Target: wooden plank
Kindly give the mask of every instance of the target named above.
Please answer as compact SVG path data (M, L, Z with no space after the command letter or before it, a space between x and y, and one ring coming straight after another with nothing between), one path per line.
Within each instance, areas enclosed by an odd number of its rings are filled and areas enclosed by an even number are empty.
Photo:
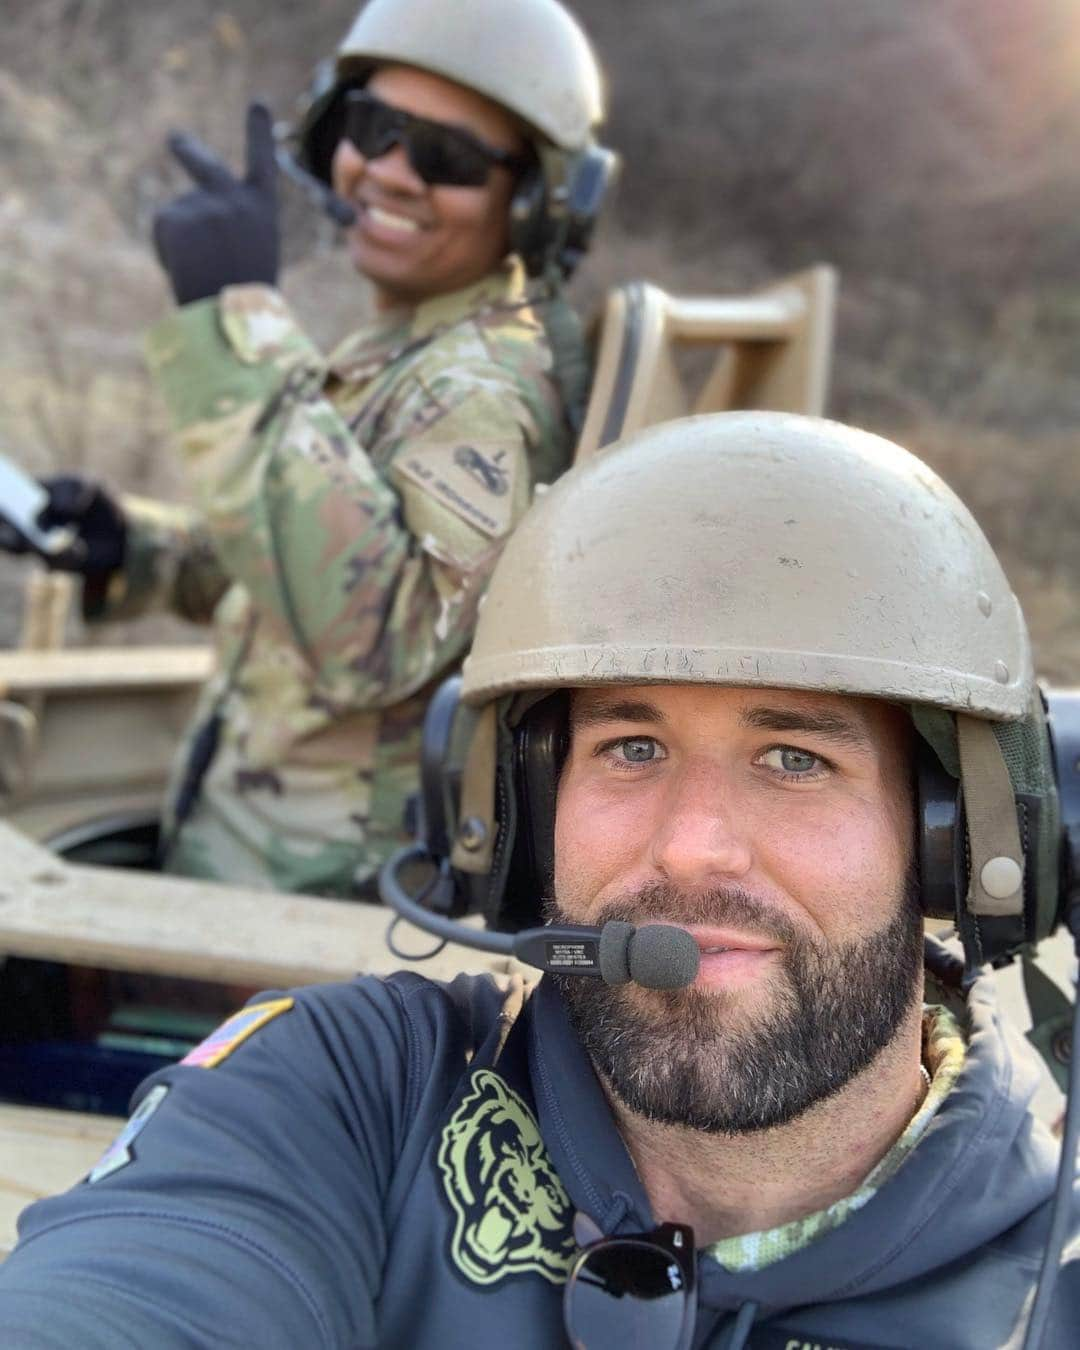
M0 695L79 691L102 688L133 689L182 686L203 683L213 671L214 655L209 646L178 645L123 648L79 648L54 651L0 651Z
M0 822L0 953L216 981L274 987L348 979L357 973L386 974L406 964L391 954L384 940L392 912L380 906L247 889L155 874L67 864L4 822ZM508 959L452 946L414 968L435 979L448 979L463 971L508 971L519 966ZM397 944L409 951L429 951L434 939L402 922L397 928Z
M119 1131L123 1122L118 1118L0 1103L0 1259L9 1252L16 1239L16 1218L23 1208L35 1200L68 1188L86 1174Z

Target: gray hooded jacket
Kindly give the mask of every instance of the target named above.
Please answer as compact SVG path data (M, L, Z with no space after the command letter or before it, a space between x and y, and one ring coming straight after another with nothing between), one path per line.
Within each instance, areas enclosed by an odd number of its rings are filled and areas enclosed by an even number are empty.
M224 1058L205 1052L146 1081L135 1096L143 1113L89 1181L25 1211L19 1247L0 1269L0 1344L26 1350L222 1347L455 1350L525 1350L566 1345L561 1305L576 1210L606 1233L638 1233L656 1225L646 1196L555 987L545 979L507 1033L501 994L489 980L462 978L447 987L406 974L305 989L217 1035ZM1003 1026L990 980L980 980L967 999L968 1056L960 1077L910 1156L863 1208L795 1254L753 1273L732 1273L701 1253L694 1350L979 1350L1020 1346L1046 1237L1056 1164L1054 1142L1027 1110L1036 1074ZM1045 1350L1080 1346L1080 1225L1074 1213Z

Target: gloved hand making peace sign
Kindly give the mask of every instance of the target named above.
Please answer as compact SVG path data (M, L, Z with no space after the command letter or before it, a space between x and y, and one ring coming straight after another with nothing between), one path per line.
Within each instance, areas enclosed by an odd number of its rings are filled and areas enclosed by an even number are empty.
M235 177L226 164L189 133L172 133L168 146L198 186L172 201L154 216L153 238L158 257L168 274L179 305L214 296L226 285L254 282L276 283L279 254L275 148L270 110L262 103L252 103L248 108L246 130L246 174L242 180Z

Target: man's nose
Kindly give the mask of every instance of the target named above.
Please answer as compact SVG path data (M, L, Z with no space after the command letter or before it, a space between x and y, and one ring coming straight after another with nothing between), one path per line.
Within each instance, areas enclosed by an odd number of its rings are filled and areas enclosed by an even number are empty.
M652 865L672 884L683 886L701 886L748 874L753 861L749 832L748 803L739 803L739 795L728 773L719 765L695 763L672 777L662 806L663 814L653 838L651 853Z

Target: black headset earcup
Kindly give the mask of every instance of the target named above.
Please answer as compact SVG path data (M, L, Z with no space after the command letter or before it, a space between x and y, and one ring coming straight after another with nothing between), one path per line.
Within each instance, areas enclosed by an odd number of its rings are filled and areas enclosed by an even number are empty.
M358 87L358 81L339 82L336 77L333 61L324 61L317 65L305 97L307 104L293 131L296 141L296 157L299 164L320 181L331 184L331 166L334 153L343 133L344 119L344 96L349 89Z
M1073 896L1080 896L1080 689L1063 689L1044 690L1055 780L1060 804L1062 848L1061 867L1061 895L1057 917L1060 922L1064 919L1064 909Z
M516 186L510 205L510 250L520 257L529 276L541 276L544 272L554 239L552 224L548 217L546 187L541 166L537 163L525 171Z
M559 186L559 202L552 201L542 166L539 162L525 172L517 186L510 207L510 241L512 250L521 257L530 276L544 276L553 266L565 277L569 277L587 251L598 216L618 167L618 157L604 146L590 145L575 155L568 167L566 181Z
M560 250L560 263L565 275L570 276L589 249L593 232L604 203L618 174L619 158L614 152L602 146L592 144L580 155L574 167L569 186L568 201L568 223Z
M512 812L506 809L512 798L513 836L507 840L511 850L497 894L492 895L491 921L500 929L515 930L540 922L539 901L552 894L554 869L555 808L558 780L567 747L567 696L557 693L531 708L514 731L512 783L498 795L505 806L500 811L500 831Z
M966 891L967 871L964 861L964 839L959 781L949 774L931 747L917 737L915 774L918 859L921 905L924 913L931 917L955 921L957 914L957 886L960 879Z

